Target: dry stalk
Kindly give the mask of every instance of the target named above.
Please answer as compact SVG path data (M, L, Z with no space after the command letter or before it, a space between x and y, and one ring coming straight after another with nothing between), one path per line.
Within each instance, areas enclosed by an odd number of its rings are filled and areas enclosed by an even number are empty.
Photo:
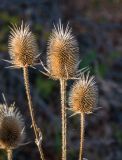
M25 24L24 26L23 21L20 27L19 27L15 24L11 29L10 35L9 38L9 52L11 60L10 63L13 65L9 67L16 68L23 68L24 80L26 91L28 102L30 114L32 122L32 126L34 130L35 136L35 143L37 144L40 154L40 158L43 160L44 160L44 157L41 144L42 140L42 135L40 129L37 127L36 122L34 116L34 114L32 102L30 91L29 79L28 72L28 67L33 67L36 63L36 61L39 55L38 52L38 48L35 37L31 31L29 25Z
M80 145L79 160L83 160L83 150L84 136L85 114L89 114L93 112L95 107L96 107L98 98L98 91L97 87L95 83L94 76L89 76L89 71L85 77L84 73L81 78L75 82L71 90L69 98L69 105L71 106L71 110L75 112L74 113L73 115L80 114L80 119L81 117L80 123L81 127L80 138Z
M85 120L85 114L83 113L81 113L80 118L81 131L80 132L80 147L79 156L79 160L82 160L83 158L83 148L84 138L84 134Z
M43 160L45 159L44 156L41 143L41 137L42 139L41 135L42 136L41 132L37 126L36 123L34 116L34 114L32 100L30 92L29 78L28 73L28 67L24 67L23 70L24 80L26 92L27 96L29 109L32 122L32 126L34 130L36 140L35 141L36 144L40 153L40 158Z
M80 74L77 72L79 57L79 49L77 41L74 36L73 37L72 31L68 24L67 24L66 28L64 28L61 22L60 20L59 23L56 27L55 24L51 34L48 42L47 55L47 67L44 66L43 62L41 62L41 64L46 72L47 73L44 72L42 73L50 77L55 80L59 80L60 81L61 99L61 107L62 131L62 160L66 160L67 158L67 144L66 140L67 140L66 134L67 130L66 108L66 86L67 80L76 77L77 74Z
M8 160L12 160L13 158L13 153L12 149L8 149L7 152L7 156Z
M66 143L67 135L67 125L66 110L66 81L64 79L60 79L61 94L61 112L62 116L61 114L62 118L62 160L66 160L67 154L66 156L67 148L67 141Z

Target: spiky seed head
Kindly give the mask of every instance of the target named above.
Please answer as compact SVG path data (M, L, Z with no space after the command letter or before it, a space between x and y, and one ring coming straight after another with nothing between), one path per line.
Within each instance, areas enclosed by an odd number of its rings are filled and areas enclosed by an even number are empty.
M9 108L4 104L0 104L0 148L5 149L10 149L17 148L21 143L24 139L25 135L23 128L24 130L24 122L22 116L19 111L14 107L16 106L10 106Z
M98 96L98 90L94 80L94 78L92 75L90 78L88 73L86 77L83 75L81 79L75 82L70 92L69 100L69 104L74 112L79 113L85 113L87 114L92 113L97 104Z
M27 25L22 23L20 27L16 26L16 25L11 28L11 30L9 38L8 46L11 60L13 65L18 68L19 67L29 66L33 66L36 60L36 58L38 54L38 49L37 44L35 38L35 37L30 30L29 25Z
M57 27L54 26L54 28L52 31L48 44L47 61L47 66L52 78L57 79L65 78L70 77L72 77L75 73L79 59L79 51L78 44L75 38L72 34L72 32L71 28L69 28L68 24L65 30L62 25L60 21L58 26L57 24Z

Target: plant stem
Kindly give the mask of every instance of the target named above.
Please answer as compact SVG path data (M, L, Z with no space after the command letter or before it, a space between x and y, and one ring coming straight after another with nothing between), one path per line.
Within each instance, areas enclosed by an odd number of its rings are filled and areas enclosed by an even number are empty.
M81 127L80 136L80 149L79 156L79 160L82 160L83 158L83 150L84 136L84 129L85 125L84 127L85 123L85 117L84 113L81 113L80 118L81 119L80 122Z
M24 80L26 92L27 96L29 109L32 123L32 125L35 135L36 140L35 141L36 144L40 153L40 158L43 160L45 159L44 156L41 144L41 141L39 144L39 141L41 137L39 136L41 136L41 132L39 128L37 127L36 122L34 117L34 113L33 108L32 100L30 92L29 76L28 73L28 67L24 67L23 70Z
M7 152L7 154L8 160L12 160L13 156L12 149L8 149Z
M66 151L67 153L67 141L66 143L67 135L67 125L66 110L66 80L64 79L60 79L61 94L61 107L62 121L62 160L66 160L67 158Z

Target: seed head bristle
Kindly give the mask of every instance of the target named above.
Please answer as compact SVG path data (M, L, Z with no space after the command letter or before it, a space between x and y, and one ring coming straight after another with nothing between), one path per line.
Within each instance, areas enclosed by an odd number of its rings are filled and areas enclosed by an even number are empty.
M47 66L52 78L57 79L63 78L72 77L75 73L77 68L77 64L79 60L79 51L78 44L75 38L72 34L72 31L68 24L65 30L62 25L60 21L56 28L56 26L54 26L54 28L50 37L48 44L47 61Z
M29 66L33 66L36 60L36 56L38 55L38 49L37 44L35 38L35 37L30 30L29 25L23 24L23 21L20 27L19 27L16 25L13 26L13 28L11 28L11 30L9 38L8 47L10 55L11 60L13 65L18 68L19 67Z
M70 92L69 100L69 104L74 112L79 113L85 113L87 114L92 113L97 104L98 96L98 91L97 87L95 83L94 76L89 77L89 72L85 78L84 74L81 79L74 83L74 84Z
M4 104L0 104L0 148L5 149L11 149L16 148L20 145L23 140L24 140L25 134L23 130L24 126L24 122L22 116L19 111L14 107L16 106L10 106L9 108Z

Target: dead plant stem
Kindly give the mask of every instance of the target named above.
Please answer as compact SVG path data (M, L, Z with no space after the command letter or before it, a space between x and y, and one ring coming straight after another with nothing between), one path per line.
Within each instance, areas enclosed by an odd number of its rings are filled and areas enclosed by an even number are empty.
M67 125L66 110L66 80L64 79L60 79L61 94L61 112L62 116L61 114L62 118L61 116L62 122L62 160L66 160L67 158L67 153L66 155L67 149L67 141L66 143L67 137Z
M36 144L40 153L40 158L43 160L45 160L41 144L40 140L41 136L40 138L41 135L41 132L39 128L37 127L36 122L34 117L34 113L33 108L32 100L30 92L29 76L28 73L28 67L24 67L23 69L24 79L25 86L28 102L29 110L32 122L32 126L34 131L36 140L35 141Z
M7 154L8 160L12 160L13 158L13 156L12 149L8 149L7 152Z
M84 113L81 113L80 118L80 124L81 128L80 135L80 149L79 156L79 160L83 160L83 150L84 136L84 129L85 125L84 127L85 123L85 117Z

